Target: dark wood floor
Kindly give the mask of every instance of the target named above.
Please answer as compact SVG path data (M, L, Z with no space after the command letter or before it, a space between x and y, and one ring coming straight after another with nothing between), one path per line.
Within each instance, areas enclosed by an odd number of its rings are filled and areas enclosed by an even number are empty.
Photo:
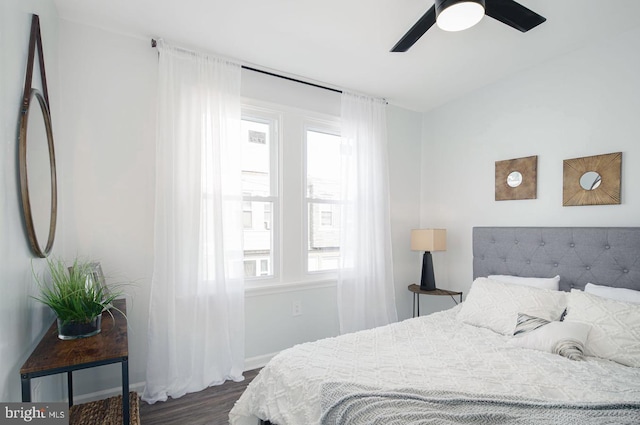
M260 369L244 372L245 380L237 383L229 381L219 386L210 387L200 392L188 394L178 399L170 399L165 402L160 402L150 405L141 400L140 405L140 425L227 425L229 412L246 387L257 374Z

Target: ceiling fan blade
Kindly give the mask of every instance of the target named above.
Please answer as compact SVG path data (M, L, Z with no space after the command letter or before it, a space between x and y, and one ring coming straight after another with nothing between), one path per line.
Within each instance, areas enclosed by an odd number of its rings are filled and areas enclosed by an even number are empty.
M526 32L547 20L545 18L516 2L512 0L486 0L485 5L485 14L491 17L522 32Z
M391 50L391 52L405 52L418 41L418 39L424 35L428 29L435 24L436 18L435 5L433 5L411 28L398 42Z

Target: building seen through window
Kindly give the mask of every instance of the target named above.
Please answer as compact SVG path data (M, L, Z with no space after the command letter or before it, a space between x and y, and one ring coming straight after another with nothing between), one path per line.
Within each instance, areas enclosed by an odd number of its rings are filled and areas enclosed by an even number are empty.
M326 132L311 130L306 130L306 182L308 213L308 253L307 268L309 272L327 271L337 269L339 256L340 222L340 136Z
M273 124L267 120L244 118L242 122L242 138L243 142L242 153L243 224L244 260L245 277L271 276L273 260L272 207L274 200L272 186L273 185L271 171L272 160L271 137L274 130Z
M306 250L301 259L307 265L299 272L310 273L333 271L338 268L340 233L340 138L335 126L319 121L308 121L301 115L297 116L304 129L291 125L283 132L289 139L283 141L284 146L295 144L304 152L301 165L300 156L278 155L278 140L284 135L278 134L282 124L279 113L248 109L243 110L242 129L242 181L243 199L242 208L245 278L277 277L279 272L274 265L280 264L279 255L285 263L292 258L300 259L300 248ZM278 192L278 174L285 176L297 176L302 168L303 185L295 193L291 193L291 185L283 185L290 190L281 196ZM302 228L296 219L281 224L279 211L284 211L288 218L294 210L300 211ZM297 235L299 243L289 237L285 242L280 240L284 235ZM286 201L286 207L282 205L283 197ZM297 226L296 230L286 226Z

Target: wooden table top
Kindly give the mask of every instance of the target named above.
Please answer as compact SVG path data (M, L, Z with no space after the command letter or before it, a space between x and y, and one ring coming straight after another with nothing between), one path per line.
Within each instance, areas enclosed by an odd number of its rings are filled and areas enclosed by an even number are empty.
M113 317L107 312L103 313L101 328L101 332L94 336L70 340L62 340L58 338L57 324L55 320L20 370L21 375L55 369L82 365L97 362L107 362L128 356L127 321L119 311L112 310ZM114 301L114 306L126 314L126 299L119 299Z
M436 289L429 291L422 290L418 284L412 284L408 286L408 288L411 292L422 294L435 295L461 295L462 293L463 292L452 291L444 289Z

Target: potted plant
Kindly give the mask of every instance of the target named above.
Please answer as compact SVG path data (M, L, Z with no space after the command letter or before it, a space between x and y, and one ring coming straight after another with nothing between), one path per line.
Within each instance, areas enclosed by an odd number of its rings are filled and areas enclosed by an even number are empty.
M36 280L40 289L40 296L34 298L51 308L57 316L58 337L64 340L88 337L98 334L101 330L101 323L102 313L113 308L112 302L117 298L123 295L123 292L107 286L96 277L95 270L95 263L76 259L71 267L67 267L64 262L58 259L46 259L50 278L48 282L44 279L39 279L36 275Z

